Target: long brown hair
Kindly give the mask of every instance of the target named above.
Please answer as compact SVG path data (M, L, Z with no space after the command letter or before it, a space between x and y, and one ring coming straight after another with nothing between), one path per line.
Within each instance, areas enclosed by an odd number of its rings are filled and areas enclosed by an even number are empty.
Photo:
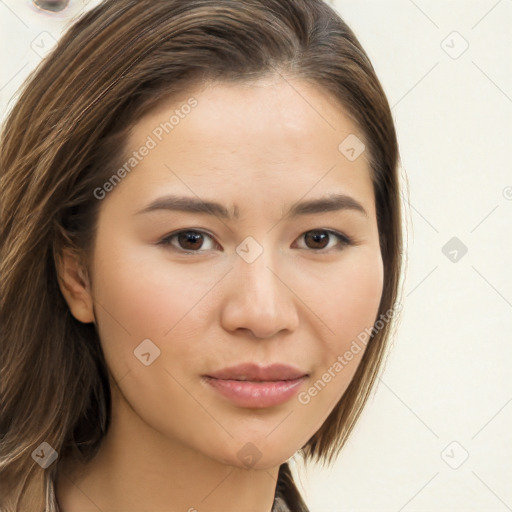
M54 485L58 467L64 459L87 461L95 455L109 426L111 398L107 370L95 324L82 324L72 316L58 286L56 262L64 247L73 250L87 266L93 245L99 204L93 193L122 165L129 127L166 97L208 80L240 82L282 72L314 83L335 98L364 134L372 174L385 281L378 315L388 312L397 300L402 261L400 196L397 171L398 149L394 125L387 100L372 65L354 34L333 9L320 0L106 0L71 25L54 50L26 80L17 101L4 123L0 145L0 181L2 200L0 271L2 283L1 303L0 468L2 511L58 511ZM374 332L349 388L324 423L300 451L306 460L331 462L345 442L367 400L383 360L392 321ZM279 471L274 512L283 504L295 512L307 511L286 462ZM58 452L57 462L42 470L30 455L44 441Z

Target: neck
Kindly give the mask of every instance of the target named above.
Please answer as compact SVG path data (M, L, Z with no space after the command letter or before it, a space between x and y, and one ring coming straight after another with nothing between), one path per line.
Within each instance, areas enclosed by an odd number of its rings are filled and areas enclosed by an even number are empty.
M58 476L56 494L62 512L81 512L85 510L136 512L146 511L157 512L194 512L213 511L234 512L271 512L277 480L279 466L268 469L246 469L224 464L177 442L166 438L143 421L120 394L113 389L111 425L95 457L86 464L64 465Z

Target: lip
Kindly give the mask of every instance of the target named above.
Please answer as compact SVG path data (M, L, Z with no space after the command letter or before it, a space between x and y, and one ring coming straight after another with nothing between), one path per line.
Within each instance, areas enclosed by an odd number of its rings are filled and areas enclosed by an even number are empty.
M251 363L245 363L217 371L203 376L203 380L214 390L240 407L261 408L276 406L286 402L294 396L303 382L309 377L307 373L293 366L286 364L274 364L267 366L261 366Z

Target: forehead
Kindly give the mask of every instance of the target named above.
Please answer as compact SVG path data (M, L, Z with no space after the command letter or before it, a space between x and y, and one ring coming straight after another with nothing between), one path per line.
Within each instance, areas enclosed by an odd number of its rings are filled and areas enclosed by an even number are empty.
M182 136L181 142L188 136L192 135L191 140L201 138L204 144L213 143L216 147L223 148L229 144L243 143L246 148L263 140L272 141L267 150L279 154L279 141L288 143L281 151L289 150L289 145L296 143L299 153L318 143L321 138L328 144L335 143L350 134L358 133L359 137L363 137L355 123L332 95L317 85L300 79L278 75L249 82L207 82L179 95L175 94L164 99L137 123L131 133L130 145L135 146L147 133L151 133L160 123L164 124L173 118L171 130L163 131L164 138L171 139L165 135ZM186 104L192 101L196 104L192 109Z
M127 146L130 153L152 141L151 149L137 165L137 171L130 173L131 188L135 191L152 191L171 182L176 183L186 191L183 176L198 195L212 195L216 190L220 195L224 189L231 194L249 186L253 193L266 195L277 188L283 196L288 191L302 195L317 184L326 191L337 183L343 185L345 191L365 196L372 192L369 163L365 151L357 159L349 160L340 147L347 138L354 137L361 141L365 138L356 125L335 99L318 86L296 78L278 76L247 83L209 83L163 100L132 127Z

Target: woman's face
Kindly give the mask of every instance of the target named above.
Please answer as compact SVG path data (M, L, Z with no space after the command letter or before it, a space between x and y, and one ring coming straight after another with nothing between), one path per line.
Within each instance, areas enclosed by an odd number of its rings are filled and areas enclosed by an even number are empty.
M261 468L278 465L295 453L320 427L344 393L364 353L362 342L358 352L352 342L376 320L384 280L370 170L358 129L325 93L301 80L267 79L247 85L212 85L182 99L165 102L135 125L130 135L126 171L94 194L102 198L91 278L95 318L108 366L121 392L113 397L127 402L137 416L167 442L234 466ZM315 201L340 196L324 209Z

